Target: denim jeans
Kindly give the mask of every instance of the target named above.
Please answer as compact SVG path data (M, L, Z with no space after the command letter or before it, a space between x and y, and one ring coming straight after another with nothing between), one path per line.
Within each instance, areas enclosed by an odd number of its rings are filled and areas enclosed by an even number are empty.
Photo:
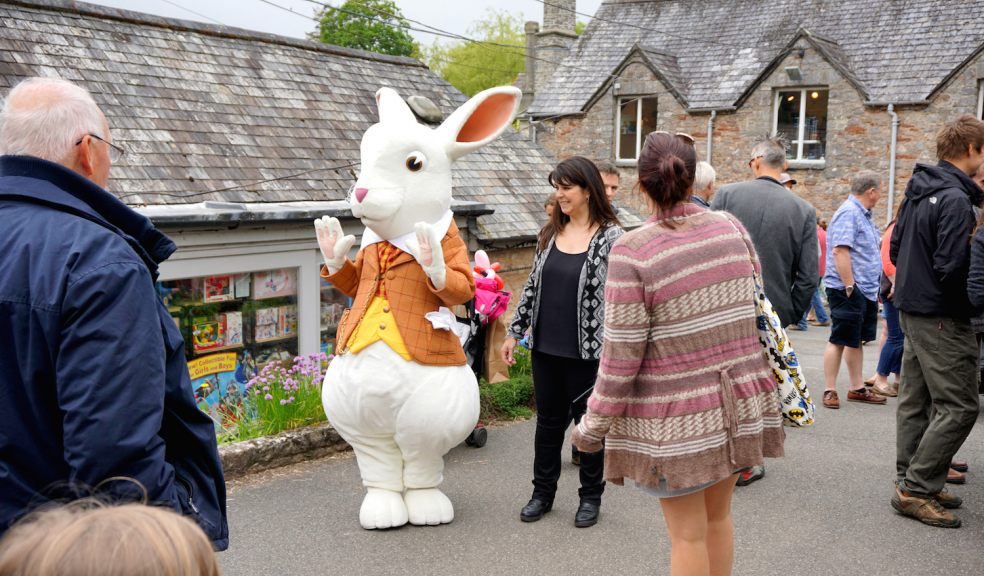
M899 313L890 300L883 301L884 317L886 321L887 337L881 351L877 367L877 374L886 377L893 373L900 374L905 338L900 325Z
M805 331L808 327L807 318L811 309L815 311L816 320L821 323L825 323L831 321L823 304L819 285L812 298L811 305L804 314L803 318L797 324L798 328Z

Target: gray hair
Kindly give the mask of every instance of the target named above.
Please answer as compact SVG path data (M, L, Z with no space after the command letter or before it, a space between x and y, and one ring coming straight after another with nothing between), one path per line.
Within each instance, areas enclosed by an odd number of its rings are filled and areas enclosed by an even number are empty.
M104 116L89 92L85 89L68 81L56 78L35 78L25 79L15 86L3 100L0 112L0 155L28 155L55 162L61 162L68 156L78 139L91 132L108 140Z
M693 187L694 192L703 192L709 189L715 182L716 176L716 172L712 166L706 161L701 161L697 163Z
M595 161L596 166L601 174L608 174L613 175L620 176L618 169L613 163L606 161Z
M851 193L856 196L863 194L870 189L879 187L881 185L882 181L881 175L876 172L868 170L863 170L854 177L851 184Z
M751 159L761 157L764 165L775 169L781 170L785 167L787 144L785 138L780 135L776 135L766 138L755 145L752 150Z

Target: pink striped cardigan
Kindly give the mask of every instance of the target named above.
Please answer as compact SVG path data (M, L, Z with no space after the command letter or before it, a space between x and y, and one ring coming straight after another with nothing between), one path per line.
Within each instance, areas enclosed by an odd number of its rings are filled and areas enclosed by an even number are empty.
M738 469L763 463L763 457L782 456L784 435L774 379L767 364L757 334L752 271L760 267L750 237L735 217L687 203L648 221L646 225L622 236L611 250L605 295L604 341L599 374L584 417L574 431L573 440L580 450L597 451L605 438L605 479L620 485L627 477L639 484L654 486L664 477L670 489L686 488L726 478ZM664 224L672 218L673 228Z

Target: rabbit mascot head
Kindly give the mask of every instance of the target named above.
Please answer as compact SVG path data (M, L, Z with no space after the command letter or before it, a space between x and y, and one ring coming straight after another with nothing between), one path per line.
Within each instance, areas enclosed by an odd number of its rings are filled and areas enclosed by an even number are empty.
M328 420L354 449L367 493L360 508L360 523L367 529L396 527L404 524L433 525L453 521L452 502L437 488L443 479L443 455L466 438L477 422L479 408L477 382L464 357L451 307L469 301L476 293L467 251L453 220L451 166L458 158L491 142L508 127L517 112L521 93L513 87L489 89L471 98L436 129L419 124L410 109L394 90L385 87L376 93L380 121L367 130L361 144L361 172L350 198L352 213L366 225L355 261L346 258L356 237L344 234L338 219L327 217L314 221L325 264L321 275L355 301L343 316L337 333L336 354L327 371L323 388L323 400Z

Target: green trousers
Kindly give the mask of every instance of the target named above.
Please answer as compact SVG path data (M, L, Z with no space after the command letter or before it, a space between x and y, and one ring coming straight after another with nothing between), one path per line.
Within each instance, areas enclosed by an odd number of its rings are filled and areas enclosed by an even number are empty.
M969 322L940 317L918 316L900 312L900 322L905 338L897 411L897 474L905 489L917 495L930 496L939 493L944 487L950 461L969 434L976 420L979 408L976 374L979 356L975 335Z

